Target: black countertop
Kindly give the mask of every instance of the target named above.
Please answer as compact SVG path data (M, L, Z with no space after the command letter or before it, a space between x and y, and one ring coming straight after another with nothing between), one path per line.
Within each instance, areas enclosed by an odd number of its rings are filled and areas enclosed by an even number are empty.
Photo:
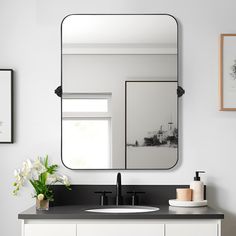
M86 205L69 205L65 206L56 206L52 207L47 211L37 211L34 206L17 215L19 219L224 219L224 214L213 209L209 207L184 208L180 207L175 207L164 205L160 205L152 206L160 208L160 210L151 212L143 213L100 213L88 212L84 210L90 209L99 208L99 206L90 205L84 206ZM113 207L115 206L105 206L101 208Z

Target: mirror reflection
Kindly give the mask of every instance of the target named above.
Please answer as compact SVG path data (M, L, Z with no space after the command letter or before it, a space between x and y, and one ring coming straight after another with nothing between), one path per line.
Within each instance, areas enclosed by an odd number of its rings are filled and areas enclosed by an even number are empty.
M62 154L62 162L71 169L168 169L174 166L178 159L177 95L176 91L178 82L177 73L177 22L171 15L71 15L66 17L62 23Z

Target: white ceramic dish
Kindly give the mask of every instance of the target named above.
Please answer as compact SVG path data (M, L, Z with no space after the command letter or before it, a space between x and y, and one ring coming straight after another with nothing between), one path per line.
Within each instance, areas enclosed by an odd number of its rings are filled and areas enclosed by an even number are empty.
M208 202L207 204L207 200L199 201L182 201L174 199L170 199L172 200L169 200L169 204L170 206L181 207L200 207L207 206Z

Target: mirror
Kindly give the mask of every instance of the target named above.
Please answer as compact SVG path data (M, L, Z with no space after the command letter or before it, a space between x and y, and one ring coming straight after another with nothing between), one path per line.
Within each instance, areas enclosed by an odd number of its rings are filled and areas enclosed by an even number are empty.
M92 14L94 15L69 15L63 20L61 29L62 63L62 161L67 168L74 169L170 169L178 162L178 98L177 94L178 80L178 40L177 22L174 17L166 14L125 15L116 14L110 15Z

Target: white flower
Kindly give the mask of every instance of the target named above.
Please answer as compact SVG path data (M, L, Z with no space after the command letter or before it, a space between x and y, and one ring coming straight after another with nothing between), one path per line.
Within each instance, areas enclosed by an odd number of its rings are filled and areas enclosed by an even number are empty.
M69 180L67 176L64 175L62 176L63 180L63 184L67 186L71 185L70 184Z
M20 169L16 170L14 170L14 175L16 179L16 182L15 183L20 185L21 186L22 186L25 180Z
M63 175L59 176L59 177L58 181L67 186L71 185L70 184L70 182L67 176L66 175Z
M58 178L59 180L59 176L56 174L50 174L49 176L48 174L47 180L47 184L50 184L48 185L56 183L58 180L59 182Z
M23 166L21 170L21 175L25 178L27 179L31 177L32 171L32 164L30 160L28 158L27 161L23 162Z
M38 194L37 198L38 198L39 201L42 201L44 199L44 195L42 194Z
M19 173L21 173L20 169L15 169L14 171L14 175L16 179L16 180L20 180L21 178L21 174Z
M26 162L30 169L31 167L32 169L32 163L30 159L27 159Z
M17 195L17 193L23 185L25 181L25 179L22 174L20 169L14 171L14 175L16 179L16 181L14 183L15 190L13 192L14 195Z
M38 157L33 164L33 170L37 172L37 175L41 175L40 174L46 171L46 169L42 162L41 161L40 157Z

